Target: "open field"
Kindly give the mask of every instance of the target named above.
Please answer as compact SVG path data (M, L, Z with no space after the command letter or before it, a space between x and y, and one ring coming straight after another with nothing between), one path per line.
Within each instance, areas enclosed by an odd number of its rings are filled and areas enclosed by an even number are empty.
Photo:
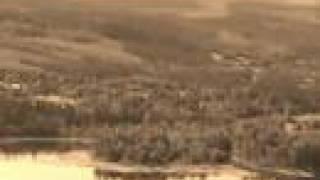
M0 136L39 136L43 137L78 136L96 138L101 142L97 147L97 157L107 161L127 163L138 163L150 165L175 164L231 164L235 159L259 166L293 166L312 171L319 167L320 161L312 158L319 149L319 145L310 139L317 137L318 126L314 124L315 133L306 133L290 135L285 131L285 125L294 117L320 114L320 43L320 8L316 0L302 1L287 0L282 2L257 0L220 0L216 2L207 0L122 0L69 0L65 1L41 0L2 0L0 10ZM310 153L309 159L304 162L301 153ZM237 147L238 143L251 145L249 149ZM314 151L305 152L304 145L313 147Z

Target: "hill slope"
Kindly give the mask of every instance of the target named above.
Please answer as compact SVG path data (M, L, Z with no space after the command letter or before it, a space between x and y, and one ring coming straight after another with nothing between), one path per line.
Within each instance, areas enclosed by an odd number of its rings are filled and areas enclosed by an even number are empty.
M0 97L0 123L3 128L1 136L55 136L78 135L93 136L101 139L102 145L97 148L100 155L110 161L131 161L143 163L160 163L177 162L198 163L229 162L233 154L236 135L233 130L235 123L254 119L253 131L248 132L248 139L255 138L254 130L260 129L263 138L253 141L262 148L255 154L264 160L263 153L270 145L280 152L273 155L274 165L281 152L283 143L290 150L289 138L283 133L282 125L267 120L277 115L293 116L319 112L319 72L319 7L311 5L263 3L257 0L244 3L239 1L224 1L208 6L209 1L146 1L142 0L128 1L87 1L83 0L55 1L4 0L1 5L0 18ZM270 123L272 128L261 130L263 123ZM268 142L274 135L278 137L277 142ZM214 10L222 12L217 14L210 14Z

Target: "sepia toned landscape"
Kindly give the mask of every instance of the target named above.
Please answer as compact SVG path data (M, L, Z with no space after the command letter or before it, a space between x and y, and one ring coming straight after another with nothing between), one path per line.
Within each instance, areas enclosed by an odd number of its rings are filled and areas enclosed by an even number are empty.
M277 179L281 180L320 179L320 0L100 0L1 0L0 9L0 180L95 180L116 179L163 180L167 179L266 180Z

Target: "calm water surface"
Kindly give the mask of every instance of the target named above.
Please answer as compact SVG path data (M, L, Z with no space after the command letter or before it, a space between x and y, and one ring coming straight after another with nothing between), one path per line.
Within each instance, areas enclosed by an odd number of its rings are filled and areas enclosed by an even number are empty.
M84 149L79 150L77 145L63 144L42 143L39 145L37 141L37 144L23 143L4 145L0 143L0 180L103 180L112 179L137 180L136 174L131 175L120 178L113 178L104 174L102 178L101 174L95 168L98 163L94 158L92 151L87 149L83 150ZM242 180L244 176L251 174L249 172L229 166L226 166L207 177L206 180ZM167 177L163 175L146 177L144 175L137 178L140 180L174 180L179 178ZM179 177L180 180L185 179L201 179L197 177L192 178L187 176L185 177Z
M0 154L0 179L3 180L96 180L94 167L90 165L90 160L87 155L83 152L78 152L74 151L74 152L63 153L59 152L53 153L46 153L32 154L28 153L18 154Z

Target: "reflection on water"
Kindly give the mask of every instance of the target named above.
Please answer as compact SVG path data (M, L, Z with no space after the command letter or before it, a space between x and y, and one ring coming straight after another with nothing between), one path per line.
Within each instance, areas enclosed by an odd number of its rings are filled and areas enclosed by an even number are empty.
M20 142L16 144L5 145L0 143L0 180L123 180L183 180L187 179L210 180L234 180L253 179L251 177L256 177L256 173L234 167L235 166L219 166L202 168L196 167L171 167L167 169L163 168L153 168L134 166L128 167L110 163L104 163L96 161L91 150L75 144L47 143L24 143Z
M120 179L127 180L270 180L268 179L259 179L259 177L256 173L237 168L233 166L222 165L220 166L212 167L208 169L204 169L202 170L198 168L194 169L190 167L186 169L175 168L166 170L153 171L143 170L133 171L129 170L114 171L102 170L96 169L96 173L97 177L102 177L103 180L107 179L120 180Z
M294 179L293 176L261 176L256 173L235 167L230 165L209 167L178 167L166 169L164 168L151 168L135 166L128 167L110 163L103 163L95 161L89 150L72 150L63 152L59 151L45 151L34 153L28 153L24 152L18 153L13 153L9 154L4 152L0 153L0 180L262 180L285 179ZM301 178L294 178L297 179L314 180L313 176L301 176Z
M171 172L167 173L151 172L140 170L137 172L130 170L130 168L123 168L120 166L112 166L108 167L117 171L107 171L96 169L97 162L94 161L91 155L90 151L76 150L67 152L39 152L35 154L29 153L8 154L4 153L0 153L0 179L3 180L112 180L156 180L198 179L231 180L241 180L245 172L240 171L228 166L208 176L204 173L192 174L189 175L184 173L180 174ZM226 174L225 171L229 171Z

